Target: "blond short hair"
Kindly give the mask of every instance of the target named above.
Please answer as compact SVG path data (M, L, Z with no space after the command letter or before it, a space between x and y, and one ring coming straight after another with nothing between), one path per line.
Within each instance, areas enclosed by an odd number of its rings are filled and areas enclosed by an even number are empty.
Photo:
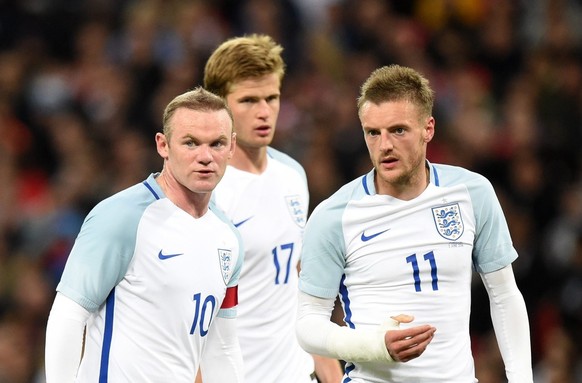
M383 102L406 100L411 102L419 107L421 112L427 117L431 116L434 102L434 92L429 85L429 81L418 72L411 68L395 65L391 65L375 69L361 87L360 94L357 100L358 112L363 104L369 101L375 104L379 104Z
M238 81L274 73L278 75L281 82L284 76L286 67L282 57L283 48L273 40L270 36L261 34L253 34L240 37L234 37L222 43L211 55L206 64L204 72L204 88L222 97L226 97L229 93L233 83Z
M175 97L166 107L163 113L163 133L169 140L172 132L172 128L169 122L177 109L184 108L200 111L218 111L225 110L229 115L232 125L234 122L232 113L225 100L221 97L206 90L201 87L197 87L192 90L186 92Z

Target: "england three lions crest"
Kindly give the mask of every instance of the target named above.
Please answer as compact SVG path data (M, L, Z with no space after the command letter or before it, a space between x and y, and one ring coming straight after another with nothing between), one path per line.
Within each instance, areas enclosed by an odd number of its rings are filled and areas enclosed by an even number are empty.
M306 210L301 201L299 195L295 195L291 196L286 196L285 198L287 207L290 214L293 220L299 227L303 228L306 223Z
M232 259L232 254L231 250L222 249L218 249L219 264L221 270L221 274L225 283L228 284L232 275L233 268Z
M448 240L454 241L461 237L464 230L464 226L460 212L460 208L458 203L451 204L437 207L431 209L437 230L441 236Z

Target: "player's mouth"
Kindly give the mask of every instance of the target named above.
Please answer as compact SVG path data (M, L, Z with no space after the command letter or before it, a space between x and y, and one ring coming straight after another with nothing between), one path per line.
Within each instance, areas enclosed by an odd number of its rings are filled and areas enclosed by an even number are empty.
M262 125L258 127L254 130L261 136L267 136L271 133L272 129L271 126L267 125Z
M396 165L398 161L398 159L391 157L389 158L385 158L380 161L380 165L381 164L383 168L390 169L394 168Z
M206 178L213 176L215 172L209 169L201 169L203 170L199 170L195 172L201 176L201 177Z

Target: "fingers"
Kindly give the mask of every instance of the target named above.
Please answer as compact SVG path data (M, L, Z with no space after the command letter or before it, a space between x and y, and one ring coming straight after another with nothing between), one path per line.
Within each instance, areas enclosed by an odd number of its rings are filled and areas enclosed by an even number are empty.
M393 330L385 332L385 342L389 353L395 361L406 362L422 355L428 345L432 340L436 329L429 325L423 325L401 330Z
M412 359L419 357L426 349L428 345L432 340L435 332L435 328L428 326L430 327L426 331L420 332L416 335L412 337L408 337L400 341L396 341L395 348L399 350L397 353L398 357L401 362L406 362Z

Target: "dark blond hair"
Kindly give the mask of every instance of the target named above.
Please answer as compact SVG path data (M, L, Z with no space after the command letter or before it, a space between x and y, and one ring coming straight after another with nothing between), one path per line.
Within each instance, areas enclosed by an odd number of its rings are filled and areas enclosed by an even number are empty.
M233 83L237 81L274 73L278 75L281 82L285 73L285 64L281 54L283 50L282 46L278 44L268 35L253 34L240 37L234 37L222 43L212 54L206 64L204 72L204 88L222 97L226 97L229 93Z
M418 72L410 68L397 65L391 65L375 69L361 87L360 94L357 100L358 112L364 103L369 101L375 104L379 104L383 102L406 100L418 106L423 114L427 117L431 116L434 102L434 92L429 85L429 81Z
M196 87L196 88L175 97L166 107L163 114L163 134L170 140L172 129L169 122L177 109L181 108L185 108L198 111L216 111L225 110L228 114L230 118L232 126L234 120L230 109L223 98L212 93L200 87Z

